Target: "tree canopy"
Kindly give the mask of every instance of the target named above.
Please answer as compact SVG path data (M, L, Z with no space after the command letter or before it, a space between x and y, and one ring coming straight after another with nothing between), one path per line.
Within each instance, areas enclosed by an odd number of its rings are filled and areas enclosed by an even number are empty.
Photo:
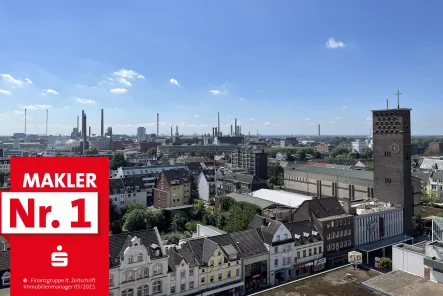
M269 184L272 186L282 186L284 182L283 183L284 174L284 170L278 162L273 162L275 163L270 163L268 166L268 172Z
M336 157L343 156L347 157L347 156L351 151L347 148L343 146L337 146L339 147L335 147L331 152L330 156L334 158Z

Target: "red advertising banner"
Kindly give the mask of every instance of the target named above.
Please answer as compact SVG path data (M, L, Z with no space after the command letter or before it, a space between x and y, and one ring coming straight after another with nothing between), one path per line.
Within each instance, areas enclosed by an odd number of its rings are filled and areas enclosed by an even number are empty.
M105 157L11 157L10 191L1 192L1 206L0 233L9 241L11 250L10 266L11 272L11 296L31 296L109 295L109 159Z

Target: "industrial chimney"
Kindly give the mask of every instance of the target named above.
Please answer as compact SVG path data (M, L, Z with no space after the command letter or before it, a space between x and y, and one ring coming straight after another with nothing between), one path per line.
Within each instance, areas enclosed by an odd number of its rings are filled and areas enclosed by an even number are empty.
M236 117L235 120L235 136L238 136L237 119Z
M83 155L85 155L86 147L86 125L87 127L86 119L86 115L83 109L82 111L82 132L83 148L82 153L83 151Z
M220 135L220 112L218 112L218 126L217 131L218 129L217 137L221 136Z
M233 125L231 123L231 132L230 133L232 137L233 134Z
M25 117L24 115L25 119L24 117L25 120L25 135L27 135L27 111L25 108L24 113Z
M79 117L77 114L77 132L81 131L79 129Z
M159 136L159 113L157 113L157 132L156 136L157 134L157 140Z
M91 136L91 126L89 126L89 128L88 135L90 139Z
M101 135L103 138L104 134L104 109L101 109Z
M320 131L321 128L319 123L318 125L318 137L322 136L321 135L321 129Z

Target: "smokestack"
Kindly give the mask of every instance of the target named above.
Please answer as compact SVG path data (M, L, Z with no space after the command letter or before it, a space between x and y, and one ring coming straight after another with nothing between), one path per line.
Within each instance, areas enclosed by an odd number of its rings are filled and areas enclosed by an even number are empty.
M239 126L239 136L243 135L242 134L241 130L241 126Z
M220 135L220 112L218 112L218 132L217 137L221 136Z
M48 135L48 109L46 109L46 138Z
M386 99L386 105L387 111L389 108L389 101L390 100Z
M77 132L79 132L79 117L77 114Z
M318 137L322 136L321 135L320 124L318 124Z
M171 124L171 128L170 135L172 139L173 136L173 128Z
M91 136L91 126L89 126L89 130L88 133L90 139Z
M231 132L230 133L232 137L233 134L233 125L231 123Z
M86 115L83 109L82 111L82 132L83 148L83 155L85 155L86 145L86 125L87 127L86 120Z
M237 118L235 118L235 134L237 137L238 133L237 122Z
M25 120L25 136L27 133L27 111L25 108L24 113L25 117L24 115L25 119L24 117Z
M218 136L217 137L218 134L218 130L216 126L215 129L215 133L214 133L217 138Z
M104 136L104 109L101 109L101 136Z
M157 113L157 139L159 136L159 113Z
M176 125L176 136L179 136L178 125Z

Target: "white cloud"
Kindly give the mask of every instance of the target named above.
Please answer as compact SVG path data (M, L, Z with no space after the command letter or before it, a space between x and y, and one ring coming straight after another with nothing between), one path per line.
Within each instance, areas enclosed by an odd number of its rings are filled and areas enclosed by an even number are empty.
M0 89L0 95L8 95L9 96L13 94L9 91L7 90L4 90Z
M331 39L330 37L326 43L326 47L328 48L335 49L340 48L344 48L345 46L345 44L344 43L340 41L336 41L332 36Z
M267 126L271 125L271 123L269 122L265 122L264 125Z
M349 106L345 105L341 107L344 109L348 109L348 107Z
M336 117L336 120L340 120L344 119L344 117Z
M304 119L307 121L308 121L312 120L309 118Z
M192 116L195 118L201 118L199 117L201 116L197 115Z
M169 80L169 83L172 85L180 86L180 84L176 79L172 78Z
M132 70L122 69L120 69L120 70L113 73L113 75L121 78L133 80L136 79L144 79L146 78L142 75Z
M245 102L249 101L248 100L242 97L243 98L239 98L239 101Z
M8 74L0 74L0 75L3 79L5 81L8 83L12 84L14 86L21 86L24 84L33 84L31 80L28 78L25 79L25 81L23 81L19 79L14 78L12 75Z
M250 118L251 121L254 121L254 118Z
M54 90L50 89L43 89L42 92L48 94L58 95L58 92Z
M14 114L17 115L23 115L24 113L24 111L19 111L18 110L14 111Z
M81 98L76 98L76 101L81 104L87 104L89 105L97 103L94 100Z
M132 85L133 84L124 78L119 78L121 77L117 78L117 81L122 84L123 84L127 87L131 87ZM112 81L112 78L110 78L111 80L109 81Z
M335 121L331 121L327 123L333 124L337 123Z
M129 90L122 88L113 88L115 89L111 89L110 92L112 93L119 94L123 94L127 92Z
M51 107L51 105L40 105L36 104L38 105L28 105L22 106L23 109L34 110L42 110L47 109Z
M222 93L221 92L220 90L210 90L209 92L214 95L218 95Z

